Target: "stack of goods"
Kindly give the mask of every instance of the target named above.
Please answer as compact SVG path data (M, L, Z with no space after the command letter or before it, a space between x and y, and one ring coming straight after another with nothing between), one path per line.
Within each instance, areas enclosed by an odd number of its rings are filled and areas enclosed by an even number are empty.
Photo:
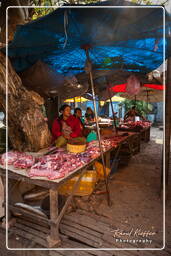
M60 152L55 154L41 157L39 158L37 163L30 168L29 172L29 176L31 177L35 176L46 177L51 180L62 178L69 173L73 171L79 167L81 167L86 164L86 163L89 159L82 157L78 154L72 154L64 152Z
M139 128L141 129L146 128L151 126L151 122L147 121L138 121L132 122L134 121L127 121L129 122L125 122L119 126L121 127L119 128L132 129Z

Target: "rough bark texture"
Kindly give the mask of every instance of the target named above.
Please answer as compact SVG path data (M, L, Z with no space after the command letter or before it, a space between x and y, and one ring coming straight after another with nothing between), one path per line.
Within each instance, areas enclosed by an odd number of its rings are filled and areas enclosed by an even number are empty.
M9 9L8 10L8 37L9 41L13 40L13 37L16 30L16 26L20 24L24 24L24 23L28 22L30 12L34 10L30 8L11 8ZM0 9L0 25L1 29L0 34L0 41L1 43L5 43L6 41L6 8L9 6L29 6L31 5L31 1L29 0L3 0Z
M10 141L14 149L21 151L37 151L48 146L51 141L51 134L48 128L48 124L44 121L44 117L40 107L33 99L31 94L22 84L21 80L12 67L10 61L8 61L8 94L8 121L9 135ZM6 93L6 84L5 80L6 76L5 55L0 52L0 102L4 109L6 109L5 103Z

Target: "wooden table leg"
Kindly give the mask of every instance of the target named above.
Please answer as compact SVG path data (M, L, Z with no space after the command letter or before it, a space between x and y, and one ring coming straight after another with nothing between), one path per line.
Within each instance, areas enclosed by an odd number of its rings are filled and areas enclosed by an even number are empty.
M55 222L58 217L58 190L56 189L51 189L49 190L50 200L50 218L51 222L50 227L50 236L47 237L48 246L51 248L57 246L59 246L61 243L61 241L59 237L59 227Z
M17 219L13 217L11 211L10 212L9 207L11 200L11 193L10 193L12 186L13 188L13 184L10 179L9 181L8 179L8 201L7 203L6 192L6 178L3 176L1 176L4 190L4 203L3 201L4 213L5 217L2 223L2 228L5 229L7 228L7 233L8 231L8 229L12 227L13 226L15 226L16 220ZM7 204L8 202L8 206L7 217L6 214L6 210ZM7 226L6 224L7 222Z
M111 164L110 163L110 152L108 152L107 154L106 152L105 160L106 164L106 168L110 168Z
M74 185L71 193L68 197L58 217L55 222L55 224L59 227L60 222L64 215L74 195L74 193L78 187L83 176L87 170L88 169L84 169L77 180Z

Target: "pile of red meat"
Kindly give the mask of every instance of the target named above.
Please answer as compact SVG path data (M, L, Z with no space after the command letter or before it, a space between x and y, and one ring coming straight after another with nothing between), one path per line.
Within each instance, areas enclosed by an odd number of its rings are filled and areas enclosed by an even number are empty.
M51 180L62 178L70 172L71 172L87 163L90 159L82 154L73 154L65 152L58 152L56 153L51 155L45 156L39 158L37 163L34 164L30 169L28 174L31 177L35 176L46 177Z
M24 169L28 169L28 175L31 177L39 176L37 177L46 177L51 180L59 179L78 168L79 168L88 163L93 159L101 155L100 154L99 141L93 141L88 144L85 152L77 154L69 153L63 150L57 149L56 153L47 155L36 158L28 154L24 153L15 152L11 151L2 155L0 159L1 164L5 166L6 162L8 162L8 165L12 165L16 168ZM101 140L103 151L105 151L117 144L117 140L111 139Z
M143 128L150 127L151 126L151 122L147 121L138 121L132 122L134 121L127 121L129 122L125 122L125 123L121 125L121 128L133 128L131 129L138 127Z
M16 168L27 169L25 168L30 168L35 162L35 158L29 154L18 152L11 151L3 154L2 155L0 159L0 163L5 166L7 162L8 165L12 165Z

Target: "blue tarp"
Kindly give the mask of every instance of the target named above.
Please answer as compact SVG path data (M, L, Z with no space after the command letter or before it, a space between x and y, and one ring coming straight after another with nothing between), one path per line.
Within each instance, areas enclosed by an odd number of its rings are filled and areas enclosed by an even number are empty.
M9 45L9 49L8 53L11 59L13 65L17 72L23 71L31 66L39 60L43 61L56 71L63 74L77 74L84 71L86 58L85 51L81 49L82 45L87 44L91 45L90 56L93 64L93 68L98 70L103 69L120 69L145 73L155 69L161 65L163 61L163 48L166 47L166 58L169 54L169 41L167 37L171 23L170 15L166 14L166 40L163 39L163 20L164 10L162 7L140 8L136 6L132 8L132 4L124 1L119 0L99 3L90 8L88 5L84 8L76 7L78 8L61 8L54 11L48 15L24 25L18 26L14 39ZM114 5L118 8L100 8L104 6ZM124 8L119 6L131 6Z

